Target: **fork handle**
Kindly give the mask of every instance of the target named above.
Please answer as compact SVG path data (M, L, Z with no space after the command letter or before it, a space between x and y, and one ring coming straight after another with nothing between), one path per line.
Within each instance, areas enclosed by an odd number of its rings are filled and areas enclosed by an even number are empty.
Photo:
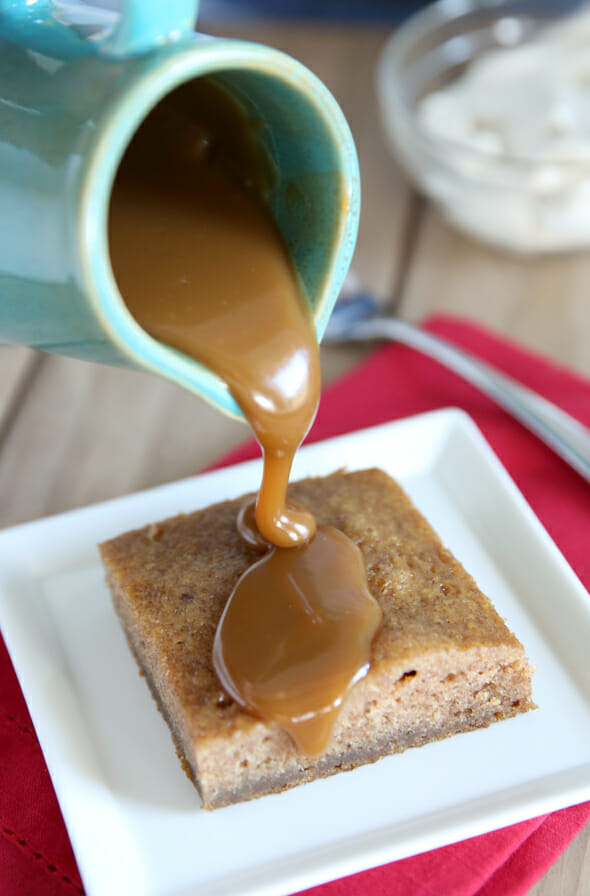
M379 339L385 337L401 342L438 361L475 386L511 414L578 472L590 484L590 429L548 400L504 374L440 337L431 334L403 320L381 317L357 323L347 337L354 340Z

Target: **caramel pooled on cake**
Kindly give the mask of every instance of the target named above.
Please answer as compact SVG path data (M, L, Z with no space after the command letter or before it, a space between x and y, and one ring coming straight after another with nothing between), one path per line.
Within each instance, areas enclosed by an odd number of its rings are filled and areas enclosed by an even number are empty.
M229 501L126 533L99 546L114 604L132 651L171 730L182 764L199 790L205 808L212 809L286 788L375 760L383 756L480 727L534 708L531 693L531 670L523 648L465 570L446 548L400 487L382 471L375 469L305 480L290 486L289 495L312 511L319 526L332 526L344 532L362 551L370 591L381 607L383 620L373 642L370 670L348 693L327 749L318 759L304 755L283 728L248 714L224 693L213 669L212 654L216 629L226 602L239 578L261 555L237 534L236 519L244 498Z

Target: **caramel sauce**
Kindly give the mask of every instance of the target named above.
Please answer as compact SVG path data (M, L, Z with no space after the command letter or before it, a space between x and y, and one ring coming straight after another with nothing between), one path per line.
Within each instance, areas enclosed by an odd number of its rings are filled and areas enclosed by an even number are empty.
M319 527L313 540L302 547L287 550L273 549L244 573L223 613L214 642L215 668L225 689L242 706L265 719L273 719L283 726L307 755L316 756L325 750L337 715L348 690L368 670L371 641L380 623L381 611L368 590L363 560L359 549L340 531L331 527ZM251 626L253 605L258 625Z
M127 307L140 326L154 338L203 363L226 383L263 448L263 477L254 509L245 508L237 521L241 536L268 553L243 576L229 601L215 641L214 663L221 682L236 700L252 712L283 724L304 751L315 756L324 749L345 692L368 668L370 646L381 611L368 592L356 546L335 529L317 532L313 515L285 499L294 454L315 418L320 392L319 353L311 316L286 247L265 201L265 171L251 122L227 93L203 78L176 89L151 112L127 148L113 187L109 216L109 239L112 269Z

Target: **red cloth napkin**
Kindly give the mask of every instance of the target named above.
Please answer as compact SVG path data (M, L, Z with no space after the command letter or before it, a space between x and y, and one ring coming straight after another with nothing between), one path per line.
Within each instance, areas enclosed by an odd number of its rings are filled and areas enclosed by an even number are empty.
M443 406L460 406L473 417L531 505L586 587L590 589L590 557L586 549L590 522L590 487L540 442L486 398L440 366L401 345L388 345L375 352L366 362L324 392L318 417L307 441L311 441ZM590 818L590 802L308 890L309 896L439 896L522 896L550 866ZM4 645L0 640L0 896L63 896L84 891L38 742ZM470 323L440 316L429 320L427 327L512 375L590 425L590 383ZM257 455L257 447L250 442L224 459L225 464Z

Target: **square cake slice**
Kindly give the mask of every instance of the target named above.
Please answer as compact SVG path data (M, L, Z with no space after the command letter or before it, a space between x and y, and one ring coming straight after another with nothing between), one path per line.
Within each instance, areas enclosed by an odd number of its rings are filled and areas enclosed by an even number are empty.
M339 528L361 548L370 590L382 608L383 622L373 642L371 665L367 676L355 684L342 707L328 750L317 760L303 755L280 726L251 717L224 693L213 669L212 654L215 632L225 604L240 576L260 555L242 541L236 530L236 517L244 499L229 501L129 532L99 546L114 604L134 655L169 726L184 768L196 784L206 808L215 808L283 789L461 732L465 732L534 708L531 693L531 670L522 646L485 596L395 482L381 470L373 469L301 481L290 488L290 496L312 510L319 524Z

